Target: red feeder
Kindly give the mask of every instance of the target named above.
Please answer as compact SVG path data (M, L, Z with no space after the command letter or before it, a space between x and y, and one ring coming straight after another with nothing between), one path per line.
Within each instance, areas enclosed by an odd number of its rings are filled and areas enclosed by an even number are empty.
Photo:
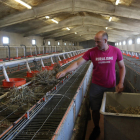
M5 80L2 80L3 87L9 88L12 87L16 87L24 85L26 83L26 79L24 78L9 78L10 82L8 82L4 79Z
M68 60L67 59L63 59L62 62L64 63L68 63Z
M33 55L28 55L28 57L33 57Z
M70 58L67 59L69 62L73 60Z
M63 64L62 61L58 61L60 66L64 65Z
M13 60L13 58L10 58L10 60Z
M36 73L39 73L39 71L35 70L36 71L27 72L27 77L29 78L33 77Z
M132 58L136 58L135 54L133 57L132 55Z
M21 57L15 57L15 59L21 59Z
M0 63L1 62L4 60L0 59Z
M47 70L45 69L50 70L49 66L46 66L42 67L42 70Z
M52 68L53 67L58 64L56 63L51 64Z
M45 69L49 70L53 70L53 66L46 66L42 67L42 70L47 70Z
M139 57L137 56L134 58L139 59Z

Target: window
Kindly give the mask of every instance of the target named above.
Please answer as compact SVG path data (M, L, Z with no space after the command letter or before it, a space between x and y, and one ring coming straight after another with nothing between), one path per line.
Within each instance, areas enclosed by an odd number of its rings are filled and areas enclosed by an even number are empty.
M137 38L137 44L140 44L140 38Z
M118 42L117 45L118 47Z
M128 42L129 46L130 45L132 44L132 40L130 39Z
M123 45L126 45L126 41L123 41Z
M121 45L121 42L118 44Z
M9 38L7 37L3 37L3 44L9 44Z
M32 41L32 45L36 45L36 40L34 38Z
M48 43L49 46L51 44L49 40Z
M58 45L60 45L60 42L58 42Z

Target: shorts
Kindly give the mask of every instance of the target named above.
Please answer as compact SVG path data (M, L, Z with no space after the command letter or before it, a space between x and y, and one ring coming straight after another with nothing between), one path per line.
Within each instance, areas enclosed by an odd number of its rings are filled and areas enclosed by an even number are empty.
M91 109L92 110L96 111L94 110L100 110L101 105L103 97L104 92L108 92L106 91L111 92L115 92L115 87L111 88L107 88L97 85L93 83L91 83L89 95L89 101Z

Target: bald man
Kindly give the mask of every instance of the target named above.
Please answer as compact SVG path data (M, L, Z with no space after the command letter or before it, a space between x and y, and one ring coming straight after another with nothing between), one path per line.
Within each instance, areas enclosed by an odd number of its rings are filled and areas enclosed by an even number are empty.
M107 39L108 41L108 34L104 31L99 31L95 36L95 45L97 46L87 51L80 59L73 63L65 69L57 74L55 78L59 78L65 76L66 73L74 70L89 60L91 60L93 64L92 84L91 85L89 95L89 99L90 105L92 112L92 116L94 124L95 127L94 127L89 139L90 140L94 140L98 137L100 133L100 129L99 125L100 115L99 111L100 109L103 96L104 92L108 91L112 92L115 91L116 79L115 67L115 63L117 62L119 67L119 72L120 78L119 83L116 87L116 92L118 92L118 93L123 91L123 86L125 75L125 67L121 51L117 48L108 44Z

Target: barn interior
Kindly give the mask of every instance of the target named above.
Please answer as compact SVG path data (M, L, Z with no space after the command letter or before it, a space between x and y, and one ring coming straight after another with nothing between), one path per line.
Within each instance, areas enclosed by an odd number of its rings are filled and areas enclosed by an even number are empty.
M105 30L108 34L108 44L120 49L123 56L126 72L124 83L124 90L122 94L112 93L106 93L102 102L100 126L101 126L101 133L97 140L139 140L140 134L139 135L140 111L139 105L140 81L140 0L0 0L0 140L28 140L32 139L41 140L89 140L90 133L92 132L94 125L92 121L89 103L89 89L91 82L94 65L90 60L75 70L66 74L64 78L56 79L56 74L68 67L71 63L75 62L83 56L85 52L92 48L96 47L94 38L97 32ZM130 107L131 113L124 114L116 111L119 105L123 108ZM115 106L115 112L107 112L103 103L108 103ZM119 68L116 63L116 84L119 80Z

